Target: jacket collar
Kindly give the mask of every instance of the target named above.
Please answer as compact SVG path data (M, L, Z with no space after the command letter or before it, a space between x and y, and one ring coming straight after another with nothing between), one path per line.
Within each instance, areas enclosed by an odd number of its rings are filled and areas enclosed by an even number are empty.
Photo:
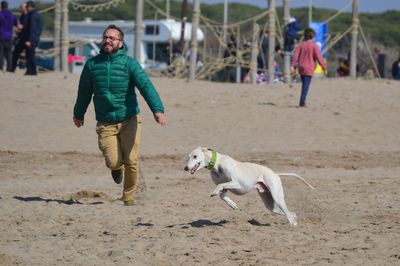
M116 59L122 55L125 55L126 53L126 49L125 44L116 52L118 53L109 53L105 52L102 48L100 51L100 53L103 57L104 56L108 58L112 61Z

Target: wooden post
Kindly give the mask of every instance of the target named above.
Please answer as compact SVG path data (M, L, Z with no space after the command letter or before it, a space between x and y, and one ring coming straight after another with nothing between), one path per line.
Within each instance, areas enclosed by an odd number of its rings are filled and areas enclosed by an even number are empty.
M69 0L61 0L62 21L61 34L61 71L64 72L68 72L68 53L69 47L68 26L68 4Z
M197 38L197 31L199 23L200 7L200 0L194 0L193 19L192 23L191 42L190 64L189 71L189 80L191 80L195 78L195 74L197 62L198 45Z
M181 14L181 28L180 45L180 49L183 56L185 43L184 37L185 33L185 24L187 20L188 5L188 1L187 0L183 0Z
M284 78L285 82L290 84L291 83L290 62L291 57L290 54L292 54L288 51L284 51ZM285 27L289 22L290 20L290 10L289 3L290 5L290 0L283 0L284 8L284 18L283 18Z
M135 28L135 46L134 55L136 59L141 64L143 64L141 52L142 31L143 29L143 0L137 0L136 3L136 9Z
M170 19L170 0L166 0L166 18L167 20Z
M354 79L356 78L357 74L356 66L357 64L356 60L357 56L357 47L358 27L359 20L358 17L358 0L353 0L352 12L353 12L352 20L352 24L351 37L352 35L351 42L351 48L350 69L350 77Z
M60 35L61 29L61 0L56 0L55 2L54 21L54 47L55 51L54 58L54 71L60 71L60 58L61 60L60 53L60 47L61 49L60 43L60 39L61 33Z
M228 14L228 5L227 0L224 0L223 18L223 33L222 40L226 46L227 40L227 32ZM222 48L221 44L219 45L218 58L221 58L222 54Z
M270 84L272 84L274 80L275 71L274 66L274 58L275 38L276 34L275 30L275 0L268 0L269 6L269 31L268 35L269 39L269 43L268 48L269 46L268 59L268 79Z
M257 84L257 77L256 79L257 73L257 59L259 51L258 46L259 42L259 38L260 28L258 24L254 22L253 29L252 48L251 57L250 68L251 80L252 84Z

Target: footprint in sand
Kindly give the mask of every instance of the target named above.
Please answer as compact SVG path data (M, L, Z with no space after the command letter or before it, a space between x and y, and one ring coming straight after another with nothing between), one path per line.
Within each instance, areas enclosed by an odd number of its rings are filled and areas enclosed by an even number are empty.
M99 204L104 203L104 201L108 202L112 202L114 199L108 195L102 192L98 192L88 191L83 190L72 194L70 195L70 199L73 200L88 204Z

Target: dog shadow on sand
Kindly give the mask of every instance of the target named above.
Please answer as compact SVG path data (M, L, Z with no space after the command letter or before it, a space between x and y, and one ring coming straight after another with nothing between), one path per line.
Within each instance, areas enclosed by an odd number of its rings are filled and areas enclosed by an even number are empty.
M199 220L188 223L179 224L171 225L166 226L166 228L172 228L178 226L179 226L183 229L186 229L190 227L195 228L199 228L215 226L223 226L228 223L230 223L226 220L222 220L218 222L213 222L209 220L201 219L199 219ZM252 225L257 226L273 226L269 223L261 223L258 221L254 219L253 219L246 221Z
M172 228L178 226L179 226L184 229L191 227L195 228L199 228L211 226L222 226L227 223L229 222L225 220L222 220L218 222L213 222L209 220L199 219L199 220L188 223L179 224L171 225L166 226L166 228Z

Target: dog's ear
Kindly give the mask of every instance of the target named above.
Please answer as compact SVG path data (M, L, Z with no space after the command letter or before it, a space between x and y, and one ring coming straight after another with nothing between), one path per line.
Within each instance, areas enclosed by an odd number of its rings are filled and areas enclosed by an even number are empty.
M201 148L202 152L204 152L208 150L211 150L206 146L202 146Z

